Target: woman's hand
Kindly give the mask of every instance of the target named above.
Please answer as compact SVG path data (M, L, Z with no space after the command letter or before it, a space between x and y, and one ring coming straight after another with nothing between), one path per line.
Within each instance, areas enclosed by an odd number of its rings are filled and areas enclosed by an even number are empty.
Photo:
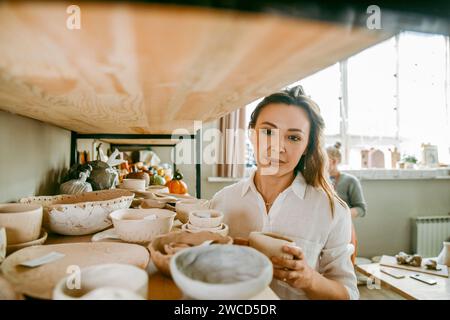
M277 265L277 268L274 267L274 277L287 283L291 286L298 289L308 289L312 287L313 280L314 276L314 270L306 263L304 255L300 248L296 247L288 246L283 246L282 250L286 253L292 254L295 258L291 260L278 257L272 257L271 259L274 265Z

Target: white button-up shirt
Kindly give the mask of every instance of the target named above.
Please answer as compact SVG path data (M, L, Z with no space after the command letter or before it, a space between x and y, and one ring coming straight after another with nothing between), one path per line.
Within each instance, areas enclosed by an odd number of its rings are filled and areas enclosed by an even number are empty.
M332 217L328 198L323 190L307 185L301 173L298 173L292 184L277 197L267 214L264 201L256 188L253 180L256 170L248 177L217 192L211 201L211 207L224 212L224 223L228 224L230 231L230 236L247 238L252 231L272 232L292 238L304 253L307 264L327 278L340 282L347 289L351 299L359 299L357 280L351 260L351 255L354 249L350 243L351 239L351 215L349 209L343 206L336 200L334 213ZM283 299L308 299L303 290L293 288L283 281L274 279L271 284L271 288Z

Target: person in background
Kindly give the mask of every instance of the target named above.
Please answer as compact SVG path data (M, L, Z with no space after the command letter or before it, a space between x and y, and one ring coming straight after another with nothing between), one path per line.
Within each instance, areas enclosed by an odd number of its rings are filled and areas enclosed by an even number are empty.
M365 216L367 207L360 182L355 176L346 173L340 172L338 167L342 159L342 155L340 151L341 143L337 141L334 146L327 147L327 151L329 162L328 170L330 179L335 190L339 197L346 202L349 207L353 219ZM354 226L352 224L352 241L351 241L355 248L355 252L352 256L352 262L356 263L356 258L357 240Z
M340 150L341 143L336 141L335 145L327 148L327 152L329 161L329 165L328 167L330 179L336 192L341 199L345 201L350 208L352 218L363 217L366 215L366 210L367 206L364 197L362 188L360 182L355 176L346 173L340 172L338 167L341 162L342 158Z

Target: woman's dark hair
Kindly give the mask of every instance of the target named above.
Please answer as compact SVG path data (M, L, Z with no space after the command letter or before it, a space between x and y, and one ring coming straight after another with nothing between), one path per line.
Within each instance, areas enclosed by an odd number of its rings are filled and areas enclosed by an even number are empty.
M334 198L336 198L345 206L344 202L337 196L333 188L328 181L326 172L327 160L327 156L323 146L323 133L325 125L324 121L321 115L319 106L309 97L305 93L301 85L277 92L265 97L256 107L252 113L249 124L249 129L255 129L257 119L263 108L270 104L281 104L297 106L303 109L307 114L310 124L310 128L308 144L305 151L294 170L296 175L300 171L305 179L306 183L315 187L320 188L325 192L329 200L332 214L334 213Z

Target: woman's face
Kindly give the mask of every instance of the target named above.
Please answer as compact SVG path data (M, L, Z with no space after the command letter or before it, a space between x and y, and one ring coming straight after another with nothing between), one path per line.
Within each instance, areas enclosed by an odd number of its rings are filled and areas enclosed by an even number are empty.
M255 130L252 134L252 141L253 147L256 152L256 161L258 166L263 174L280 176L293 171L304 153L308 145L310 128L310 122L307 114L301 107L279 103L274 103L265 106L260 113L255 124Z

